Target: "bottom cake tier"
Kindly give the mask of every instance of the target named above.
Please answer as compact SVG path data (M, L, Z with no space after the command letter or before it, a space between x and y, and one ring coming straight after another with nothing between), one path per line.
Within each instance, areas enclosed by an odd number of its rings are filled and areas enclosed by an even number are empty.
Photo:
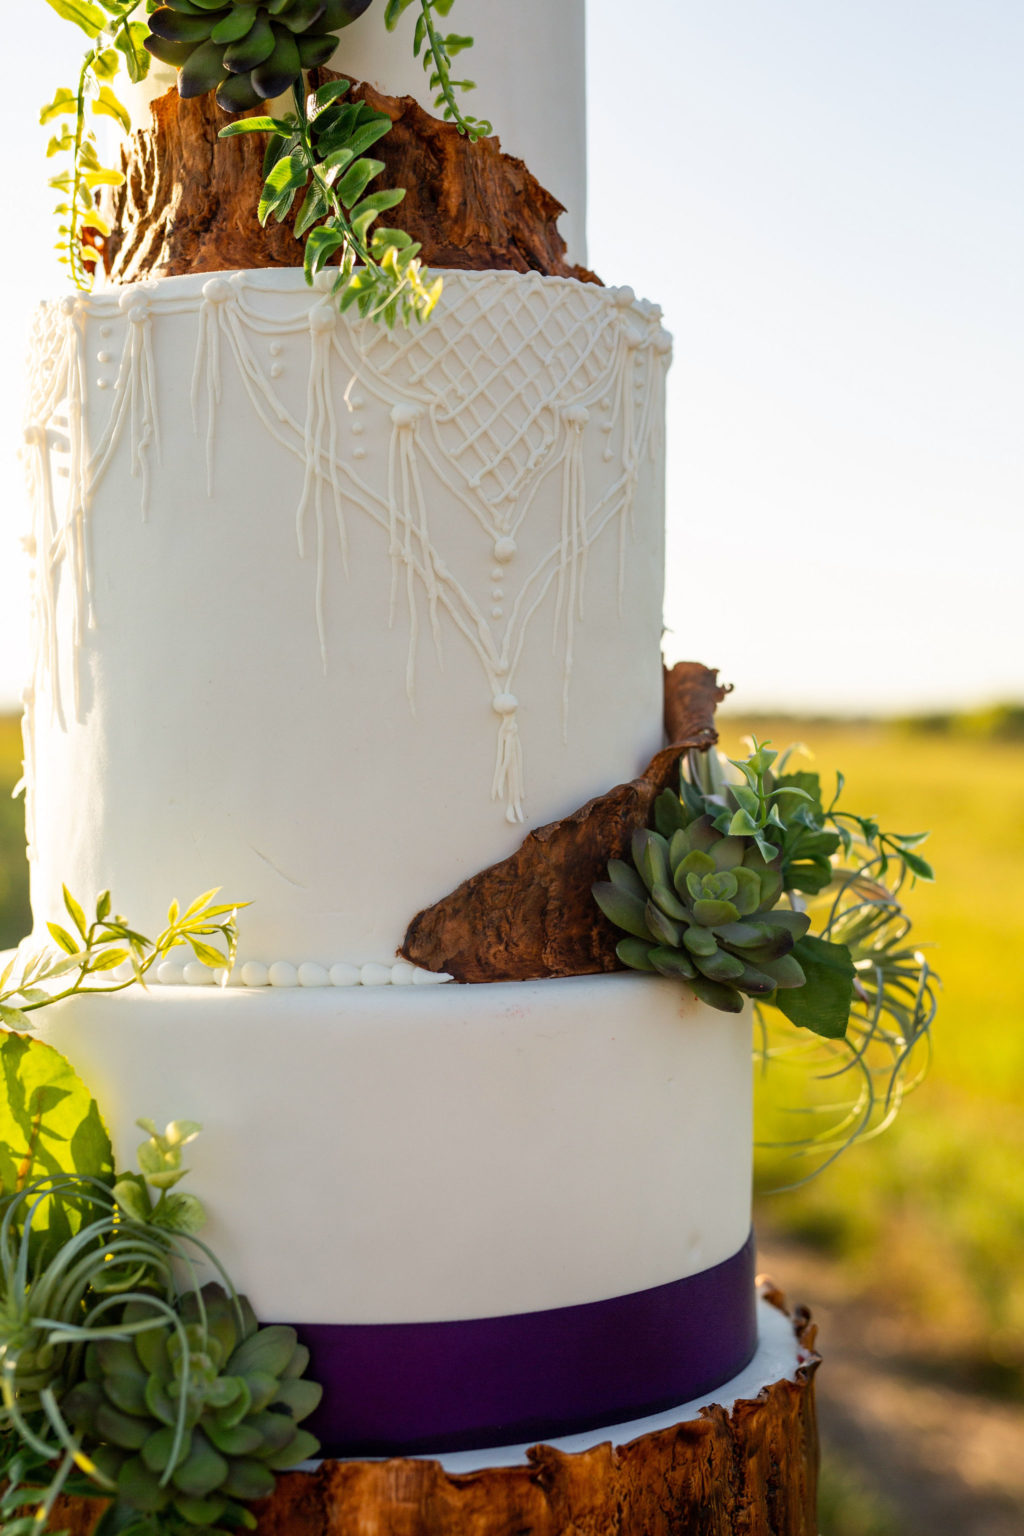
M702 1394L662 1415L540 1445L521 1445L420 1459L330 1461L282 1475L273 1496L255 1506L258 1536L507 1536L512 1532L543 1536L582 1532L594 1536L816 1536L818 1445L814 1408L814 1330L805 1311L790 1320L778 1293L767 1289L759 1305L760 1344L745 1369L713 1394ZM69 1536L92 1536L101 1502L63 1499L52 1517Z
M742 1370L757 1348L750 1210L750 1017L715 1013L674 982L631 974L471 986L288 989L163 987L76 999L41 1014L43 1036L69 1057L107 1114L119 1167L135 1166L136 1116L200 1121L189 1182L210 1213L203 1235L263 1320L295 1324L312 1351L310 1375L326 1388L313 1428L329 1455L396 1455L549 1438L654 1413L713 1390Z

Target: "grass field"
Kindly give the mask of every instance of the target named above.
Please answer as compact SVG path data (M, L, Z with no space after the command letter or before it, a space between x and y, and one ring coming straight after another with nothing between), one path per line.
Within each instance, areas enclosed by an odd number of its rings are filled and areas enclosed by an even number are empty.
M889 831L932 830L925 851L939 874L935 885L920 885L907 897L920 941L944 979L931 1068L925 1081L908 1099L896 1124L878 1139L857 1145L824 1174L796 1192L760 1196L758 1220L763 1229L798 1241L834 1267L870 1310L897 1322L903 1357L940 1381L1008 1403L1024 1401L1024 1034L1016 963L1024 944L1024 903L1020 898L1020 851L1024 846L1024 743L978 742L951 734L920 735L891 726L796 726L758 722L756 733L780 746L802 737L814 748L815 766L827 782L839 766L847 778L846 805L876 815ZM20 735L15 721L0 718L0 946L12 944L29 925L21 802L6 798L20 771ZM827 1458L821 1526L831 1536L895 1536L901 1530L839 1453ZM749 727L741 718L725 717L722 743L735 756ZM778 1159L761 1163L762 1182L779 1179Z
M846 777L845 804L877 815L884 826L897 831L932 830L925 852L938 873L934 885L919 884L907 897L916 931L943 980L931 1067L923 1084L908 1098L895 1125L875 1141L860 1145L801 1191L769 1197L761 1205L767 1219L842 1262L855 1282L904 1318L908 1347L974 1387L1024 1399L1024 1030L1015 961L1024 946L1024 903L1020 900L1021 852L1024 847L1024 745L918 734L887 727L802 727L824 781L840 766ZM793 740L794 726L758 723L758 735L780 745ZM723 745L736 752L747 728L740 719L723 720Z

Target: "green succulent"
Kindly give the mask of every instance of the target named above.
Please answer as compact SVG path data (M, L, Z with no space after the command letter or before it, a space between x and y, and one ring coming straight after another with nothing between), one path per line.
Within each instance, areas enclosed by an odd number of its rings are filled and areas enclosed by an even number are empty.
M658 830L637 829L632 840L632 863L613 859L608 866L609 881L594 886L594 896L603 913L630 936L619 941L615 952L627 966L685 980L700 999L723 1011L741 1012L745 997L763 998L782 988L801 987L806 975L791 951L811 925L805 913L773 910L784 890L779 856L769 860L751 839L718 831L710 814L693 815L680 797L667 790L655 805Z
M179 69L178 93L183 97L200 96L215 88L218 105L227 112L238 113L284 93L301 77L302 71L325 64L337 46L336 32L361 16L372 0L242 0L165 0L148 18L150 33L144 44L149 53Z
M322 1388L302 1378L310 1357L290 1326L259 1327L247 1299L229 1296L217 1282L181 1297L175 1327L143 1296L126 1302L121 1316L122 1336L90 1342L85 1351L83 1379L64 1396L60 1409L100 1476L116 1489L112 1529L118 1529L118 1509L183 1522L184 1527L254 1527L256 1522L243 1503L272 1493L275 1473L317 1454L316 1438L297 1424L318 1405Z

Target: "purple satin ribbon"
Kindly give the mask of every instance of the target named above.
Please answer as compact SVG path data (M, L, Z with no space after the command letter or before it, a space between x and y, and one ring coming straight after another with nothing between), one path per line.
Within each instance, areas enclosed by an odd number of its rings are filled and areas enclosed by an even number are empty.
M321 1406L304 1424L321 1440L322 1454L331 1457L393 1456L532 1442L624 1422L685 1403L727 1382L749 1362L757 1347L754 1277L755 1250L753 1232L741 1251L703 1272L638 1293L597 1302L529 1313L461 1321L368 1325L296 1324L312 1355L308 1375L325 1387Z

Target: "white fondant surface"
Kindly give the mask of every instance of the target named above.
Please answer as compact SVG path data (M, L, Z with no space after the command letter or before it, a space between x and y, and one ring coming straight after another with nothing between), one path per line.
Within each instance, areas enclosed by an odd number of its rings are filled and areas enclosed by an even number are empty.
M750 1222L750 1019L713 1012L675 982L621 973L535 982L415 988L229 989L169 987L76 999L41 1012L39 1033L69 1056L107 1113L120 1167L134 1166L138 1116L197 1119L205 1129L189 1153L190 1186L205 1201L211 1219L203 1234L264 1319L303 1322L432 1321L527 1312L606 1299L673 1281L721 1262L743 1246Z
M26 454L35 496L35 678L28 697L25 774L36 927L60 914L62 882L86 901L103 888L144 932L160 926L170 897L186 900L215 884L242 902L239 958L267 965L391 967L409 919L471 874L514 851L524 834L635 774L661 744L662 410L668 342L656 309L621 291L514 273L449 273L440 312L428 326L400 333L344 317L295 270L169 279L44 306L37 326Z
M702 1408L716 1404L729 1413L737 1401L754 1400L764 1388L780 1380L794 1378L797 1368L806 1358L796 1339L791 1318L761 1297L758 1306L758 1350L752 1360L736 1377L704 1396L654 1415L544 1442L567 1454L580 1453L607 1442L615 1446L625 1445L642 1436L671 1428L698 1418ZM449 1474L464 1474L498 1466L527 1465L527 1452L533 1442L460 1452L423 1453L423 1459L438 1460Z

